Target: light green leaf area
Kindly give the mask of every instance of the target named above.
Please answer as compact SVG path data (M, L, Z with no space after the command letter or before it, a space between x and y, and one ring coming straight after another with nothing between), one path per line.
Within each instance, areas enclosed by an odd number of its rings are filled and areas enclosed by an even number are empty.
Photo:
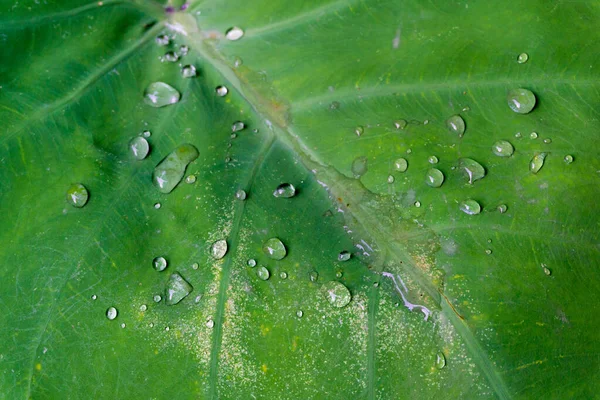
M600 2L364 0L360 1L206 0L172 12L150 1L0 0L0 205L4 222L0 242L0 398L145 399L479 399L591 399L600 390L600 325L599 182L600 85L597 74ZM190 143L200 152L170 194L153 185L153 169L174 150ZM177 103L154 108L144 100L144 91L154 82L166 82L182 95ZM531 113L517 114L509 107L507 93L520 87L532 91L537 101ZM148 130L149 155L140 161L130 152L129 141ZM79 182L90 192L86 204L78 209L66 200L67 191ZM464 157L480 162L486 174L469 185ZM285 258L269 256L262 248L273 237L285 244ZM494 154L494 143L508 140L515 152L505 157ZM467 127L462 137L445 122L459 114ZM482 211L471 216L461 210L467 200L477 201ZM295 186L292 197L272 195L284 182ZM230 27L241 27L245 35L233 42L224 36ZM163 256L168 264L164 271L155 270L153 259ZM533 157L544 160L536 174L529 170ZM196 67L196 77L182 77L185 65ZM158 45L156 36L170 35L168 46ZM171 50L181 55L175 63L164 59ZM117 309L116 319L106 318L109 307ZM435 185L426 184L426 174L435 174ZM217 94L218 85L229 89L225 97ZM520 52L529 55L526 63L517 62ZM235 196L244 189L245 201Z

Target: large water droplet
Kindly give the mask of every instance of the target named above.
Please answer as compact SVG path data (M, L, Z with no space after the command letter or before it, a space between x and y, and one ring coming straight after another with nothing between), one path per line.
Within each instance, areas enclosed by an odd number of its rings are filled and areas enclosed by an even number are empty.
M150 149L148 141L143 137L139 136L132 139L129 143L129 148L133 156L137 160L141 160L145 159L148 154Z
M228 88L225 86L221 85L216 87L215 91L218 96L223 97L227 95L228 93Z
M484 177L486 173L484 168L481 164L474 160L470 158L460 158L459 161L459 168L462 169L468 178L468 183L472 184L476 181Z
M404 172L406 171L408 167L408 163L406 159L404 158L398 158L394 163L394 167L396 171L400 172Z
M510 90L507 95L507 101L510 108L515 112L521 114L526 114L532 111L536 103L536 98L534 94L529 90L523 88L519 88Z
M446 125L448 129L451 133L456 134L460 137L464 136L465 128L465 123L463 118L459 115L454 115L447 119L446 124Z
M287 255L287 251L284 245L279 238L269 238L263 245L263 250L266 255L272 259L279 260L283 259Z
M144 102L149 105L153 107L163 107L168 105L177 103L180 99L180 93L176 89L169 85L163 82L154 82L149 85L146 89L144 93Z
M529 58L528 54L526 53L522 53L518 55L517 60L518 63L523 64L527 62Z
M321 290L323 294L332 306L339 308L345 307L350 302L352 297L347 287L341 283L336 281L330 281L322 285Z
M545 153L540 153L538 154L537 154L531 159L529 168L532 173L537 174L541 169L544 165L545 159L547 154Z
M227 30L225 35L226 39L233 41L238 40L244 35L244 31L241 28L237 27L232 27Z
M257 276L262 280L268 280L270 276L270 272L269 271L266 267L262 266L259 266L256 271Z
M359 178L367 172L368 168L368 161L366 157L360 156L362 157L358 157L353 161L351 169L353 174L355 178Z
M77 208L81 208L85 206L89 198L89 194L85 186L80 183L77 183L70 186L66 193L66 198L68 203Z
M443 184L444 180L444 175L439 169L435 168L431 168L427 171L426 175L425 180L428 186L435 188L439 187Z
M280 198L290 198L296 195L296 191L295 187L291 184L289 183L281 183L276 189L273 193L273 196Z
M166 296L165 301L166 305L174 305L178 303L191 293L193 288L179 273L175 273L170 276L168 281L166 285L165 294Z
M436 354L436 356L435 365L437 369L441 369L445 367L446 365L446 359L443 353L441 351Z
M169 193L176 187L183 177L188 164L197 158L199 154L197 149L192 144L185 144L178 147L168 155L155 167L153 175L153 182L160 192L165 193Z
M181 74L183 78L191 78L196 76L197 74L197 70L195 66L193 65L185 65L181 70Z
M109 307L106 312L106 316L109 320L113 320L117 317L118 313L117 309L114 307Z
M514 148L511 143L505 140L502 140L495 142L492 147L492 150L495 155L502 157L510 157L514 152Z
M162 256L154 258L153 263L153 265L154 269L160 272L160 271L164 271L167 267L168 265L167 260L163 257Z
M459 206L459 209L465 213L469 215L475 215L480 213L481 212L481 208L480 204L476 201L472 199L468 199L466 200L461 202Z
M211 254L213 258L217 259L221 259L226 255L228 248L227 240L223 239L217 241L212 244L211 249Z

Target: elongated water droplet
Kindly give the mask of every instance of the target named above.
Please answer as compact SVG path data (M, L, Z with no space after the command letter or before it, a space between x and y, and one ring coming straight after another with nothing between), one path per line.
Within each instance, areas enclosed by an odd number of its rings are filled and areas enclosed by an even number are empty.
M160 272L160 271L164 271L167 267L168 265L167 260L163 257L162 256L154 258L153 263L153 265L154 269Z
M443 353L441 351L436 354L436 356L435 365L437 369L443 369L446 365L446 359Z
M351 301L352 297L347 287L341 283L336 281L330 281L326 283L321 287L322 293L332 306L339 308L345 307Z
M170 42L170 40L168 36L163 34L156 37L155 40L156 43L161 46L167 46Z
M364 128L361 126L357 126L354 131L357 136L361 136L364 132Z
M468 183L472 184L476 181L484 177L486 173L484 168L481 164L474 160L470 158L460 158L459 161L459 167L465 174L468 178Z
M548 144L552 143L552 139L551 138L547 138L543 140L543 142L544 144Z
M315 282L317 281L319 276L318 272L313 270L309 274L309 278L311 282Z
M238 121L237 121L232 124L232 132L236 132L245 129L245 125L244 122Z
M113 320L117 317L118 313L117 309L114 307L109 307L106 312L106 316L109 320Z
M229 41L234 41L238 40L243 37L244 33L244 31L240 28L235 26L227 30L225 35L226 39L231 40Z
M545 153L539 153L534 156L531 160L529 169L533 174L537 174L541 169L544 165L545 159L547 154Z
M502 204L497 207L498 212L503 213L505 213L507 210L507 206L504 204Z
M431 164L437 164L439 161L439 159L434 155L428 157L428 162Z
M394 167L396 171L400 172L404 172L406 171L408 167L408 163L406 159L404 158L398 158L394 163Z
M146 89L144 93L144 102L150 106L158 108L177 103L179 100L181 95L176 89L169 85L163 82L154 82L149 85Z
M407 125L407 121L403 119L401 119L394 122L394 125L396 129L404 129Z
M566 155L564 158L564 162L567 164L569 164L573 162L574 160L573 156L569 155Z
M529 90L523 88L519 88L510 90L507 95L507 101L510 108L515 112L521 114L526 114L532 111L536 103L536 98L534 94Z
M172 51L166 53L165 54L162 59L162 61L173 62L177 62L179 59L179 55Z
M223 97L227 95L228 93L228 88L225 86L219 85L221 86L217 86L215 90L217 95L221 97Z
M459 115L454 115L447 119L446 124L447 127L451 134L452 133L458 135L458 137L462 137L464 135L465 129L465 123L463 118Z
M247 195L245 191L241 189L239 189L236 193L236 195L235 195L238 200L244 201L246 199Z
M509 157L514 153L514 149L511 143L507 141L503 140L502 140L495 142L493 146L492 145L492 150L495 155L502 157Z
M427 171L426 175L425 180L428 186L435 188L441 187L444 181L444 175L439 169L435 168L431 168Z
M170 193L180 182L184 174L188 164L197 158L199 154L197 149L192 144L185 144L178 147L163 159L155 168L153 174L153 182L160 192L165 193Z
M227 240L223 239L217 241L212 244L211 249L211 254L213 258L217 259L221 259L226 255L228 248Z
M544 273L549 276L550 274L551 276L551 270L548 268L547 268L546 264L543 264L542 262L541 266Z
M351 253L347 251L343 251L338 254L338 260L341 261L348 261L351 257Z
M256 260L254 259L250 259L247 261L247 265L252 268L256 266L257 264Z
M262 280L268 280L270 276L270 272L269 271L266 267L262 266L259 266L256 271L257 276Z
M66 193L66 198L68 203L77 208L81 208L85 206L89 198L89 194L85 186L80 183L77 183L70 186Z
M269 238L263 245L263 252L270 258L277 260L283 259L287 255L287 251L284 245L279 238Z
M468 199L466 200L461 202L459 206L459 209L465 213L469 215L475 215L480 213L481 212L481 208L480 204L476 201L472 199Z
M129 143L129 148L133 156L137 160L141 160L145 159L148 154L150 149L148 141L143 137L139 136L132 139Z
M183 78L191 78L196 76L197 74L197 70L195 66L193 65L185 65L181 70L181 74Z
M519 64L523 64L527 62L529 58L528 54L526 53L522 53L517 56L517 61Z
M274 196L278 198L290 198L296 195L296 191L295 187L292 184L288 183L281 183L276 189L273 193L273 197Z
M178 303L191 293L193 288L179 273L175 273L170 276L165 289L165 305L174 305Z
M355 178L359 178L367 172L368 168L368 161L366 157L358 157L353 161L351 169L353 174Z

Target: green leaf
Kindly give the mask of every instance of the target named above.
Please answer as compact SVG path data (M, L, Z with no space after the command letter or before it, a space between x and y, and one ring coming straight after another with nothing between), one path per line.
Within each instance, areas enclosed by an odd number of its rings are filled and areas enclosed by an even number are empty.
M3 398L270 398L469 398L595 398L600 387L600 294L599 220L595 200L600 196L598 147L600 86L596 73L599 2L571 2L343 1L208 1L163 6L149 1L0 1L0 121L0 194L5 228L0 235L0 392ZM182 148L161 165L168 177L188 175L169 194L153 185L153 169L173 151ZM512 111L506 96L521 87L535 94L535 107L525 115ZM131 154L130 141L150 130L148 157ZM81 183L90 195L81 209L66 200L68 190L82 194ZM169 51L182 53L180 45L190 48L177 62L161 61ZM282 241L286 251L267 255L273 237ZM225 33L236 26L245 32L238 40L226 40ZM158 104L147 95L163 90L169 101ZM154 39L163 33L171 36L170 44L162 47ZM154 82L165 82L181 94L176 104L173 91ZM273 196L282 184L291 184L284 196ZM168 267L155 268L156 257L164 257ZM426 184L428 170L436 184Z

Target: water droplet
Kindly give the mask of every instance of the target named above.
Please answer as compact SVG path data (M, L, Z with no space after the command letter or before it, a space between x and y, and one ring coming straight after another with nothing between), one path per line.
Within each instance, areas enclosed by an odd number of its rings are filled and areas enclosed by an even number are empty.
M501 213L505 213L507 210L507 206L504 204L502 204L497 207L497 211Z
M347 251L343 251L338 254L338 260L341 261L346 261L350 260L351 256L351 253Z
M387 183L390 184L394 183L395 179L393 175L389 175L387 178Z
M368 168L368 161L366 157L361 156L354 159L351 169L353 174L355 178L359 178L367 172Z
M536 98L534 94L529 90L522 88L513 89L508 92L507 97L508 106L515 112L521 114L526 114L532 111L536 103Z
M197 70L195 66L193 65L185 65L181 70L181 74L183 78L191 78L196 76L197 74Z
M165 300L166 305L174 305L178 303L182 300L189 295L193 288L179 273L175 273L170 276L168 281L166 285L165 292L166 297Z
M486 249L485 252L487 255L491 255L492 254L492 250L490 249Z
M428 157L428 162L431 164L437 164L439 162L438 158L434 155Z
M165 328L165 332L166 330L168 332L170 329L169 325L168 327L167 325Z
M274 196L278 198L290 198L296 195L296 191L295 187L292 184L288 183L281 183L276 189L273 193L273 197Z
M163 82L154 82L149 85L146 89L144 93L144 102L149 105L156 108L161 107L177 103L180 99L181 95L176 89L169 85Z
M538 154L537 154L531 159L529 168L532 173L536 174L540 171L544 164L547 153L540 153Z
M415 207L419 208L421 207L421 203L420 201L416 201L414 204Z
M242 64L243 66L243 60L239 57L235 57L234 60L233 64L234 68L239 68Z
M543 140L543 143L548 144L552 143L552 139L551 138L547 138Z
M148 155L149 151L149 145L147 140L143 137L138 136L132 139L129 143L129 147L131 152L136 160L143 160Z
M66 193L66 198L68 203L77 208L81 208L85 206L89 198L89 194L85 186L79 183L77 183L70 186Z
M120 326L122 326L120 327L124 329L126 326L125 322L124 324L123 322Z
M522 137L522 133L520 132L518 132L514 134L515 138L520 138Z
M340 105L341 104L337 101L333 101L330 105L329 107L331 110L335 110L339 109Z
M237 191L235 195L237 199L242 201L246 199L247 195L245 191L241 189Z
M199 265L198 263L194 263L191 265L192 269L197 270L199 269Z
M357 126L354 131L357 136L361 136L364 132L364 128L361 126Z
M154 258L153 262L153 266L155 270L159 271L163 271L167 268L168 264L165 258L161 256L162 257L158 257Z
M154 206L155 209L160 209L161 207L161 203L155 203Z
M185 144L178 147L165 157L155 168L153 174L153 183L161 193L170 193L179 183L183 177L188 164L197 158L199 154L197 149L192 144Z
M195 303L199 303L201 301L202 297L202 295L199 295L195 297L194 301Z
M263 252L269 257L276 260L281 260L286 256L287 252L286 248L279 238L269 238L263 245Z
M437 369L443 369L446 365L446 359L443 353L441 351L436 354L436 356L435 365Z
M569 155L566 155L564 158L564 162L567 164L569 164L573 162L574 160L573 156Z
M343 275L342 271L337 271L335 275L337 279L338 278L339 279L340 277L341 279Z
M469 158L459 158L459 166L463 171L468 178L468 183L472 184L476 181L484 177L486 173L484 168L481 164L474 160Z
M155 42L159 45L162 46L166 46L170 43L170 39L169 38L167 35L160 35L155 38Z
M542 267L544 273L549 276L550 274L551 276L551 271L545 264L541 264L541 268Z
M526 53L522 53L518 55L517 60L518 63L523 64L527 62L529 58L528 54Z
M298 318L302 318L303 314L303 311L302 310L298 310L296 313L296 315Z
M411 154L412 153L412 149L408 148L406 151L406 154Z
M97 294L96 296L95 294L91 296L91 298L92 300L96 300L97 298Z
M446 124L447 127L450 132L450 133L457 134L459 138L460 137L464 136L465 128L465 123L463 118L459 115L454 115L447 119Z
M154 295L153 298L154 302L159 303L162 299L163 298L159 295Z
M394 168L399 172L404 172L406 171L408 167L408 163L406 159L404 158L398 158L394 163Z
M480 213L481 212L481 208L480 204L476 201L471 199L467 199L467 200L461 202L459 206L459 209L465 213L469 215L475 215Z
M531 132L529 136L530 136L531 139L536 139L538 138L538 134L535 132Z
M181 45L179 49L179 52L181 56L184 56L188 54L189 52L189 47L186 45Z
M322 285L321 290L323 294L332 306L339 308L345 307L351 300L351 294L346 286L339 282L335 281L330 281Z
M152 328L154 327L154 323L149 323L149 327Z
M511 143L507 141L503 140L501 140L494 143L492 149L493 153L498 156L503 157L509 157L514 153L514 149Z
M147 138L151 137L151 132L148 130L146 130L142 132L142 136L145 138Z
M313 270L309 274L309 278L311 282L315 282L317 281L319 276L318 272Z
M179 55L172 51L166 53L165 54L162 59L162 61L173 62L177 62L179 59Z
M143 304L140 306L140 311L145 312L147 309L147 305Z
M190 175L186 177L185 182L188 184L192 184L196 182L196 176L194 175Z
M214 326L214 321L211 319L209 319L208 321L207 319L206 326L209 328L213 328Z
M227 30L225 35L226 39L231 40L229 41L234 41L238 40L243 37L244 33L244 31L240 28L235 26Z
M256 273L257 275L260 279L265 281L269 279L270 275L270 274L269 270L265 267L263 266L261 266L257 268Z
M113 320L117 317L118 313L117 309L114 307L109 307L106 312L106 316L109 320Z
M226 240L224 238L213 243L211 247L211 254L213 258L218 259L222 259L226 254L228 249L228 245Z
M435 188L439 187L443 184L444 180L444 175L439 169L435 168L431 168L427 171L426 175L425 180L428 186Z
M408 124L406 120L402 119L401 119L394 122L394 125L396 129L404 129L407 125Z
M236 132L245 129L245 125L244 123L240 121L237 121L232 124L232 132Z
M247 265L252 268L256 266L257 264L256 260L254 259L250 259L247 261Z
M280 279L284 280L287 279L288 276L286 272L282 271L281 273L280 271L279 277L280 275Z
M228 94L228 88L225 86L219 85L221 86L217 86L215 90L218 96L222 97Z

